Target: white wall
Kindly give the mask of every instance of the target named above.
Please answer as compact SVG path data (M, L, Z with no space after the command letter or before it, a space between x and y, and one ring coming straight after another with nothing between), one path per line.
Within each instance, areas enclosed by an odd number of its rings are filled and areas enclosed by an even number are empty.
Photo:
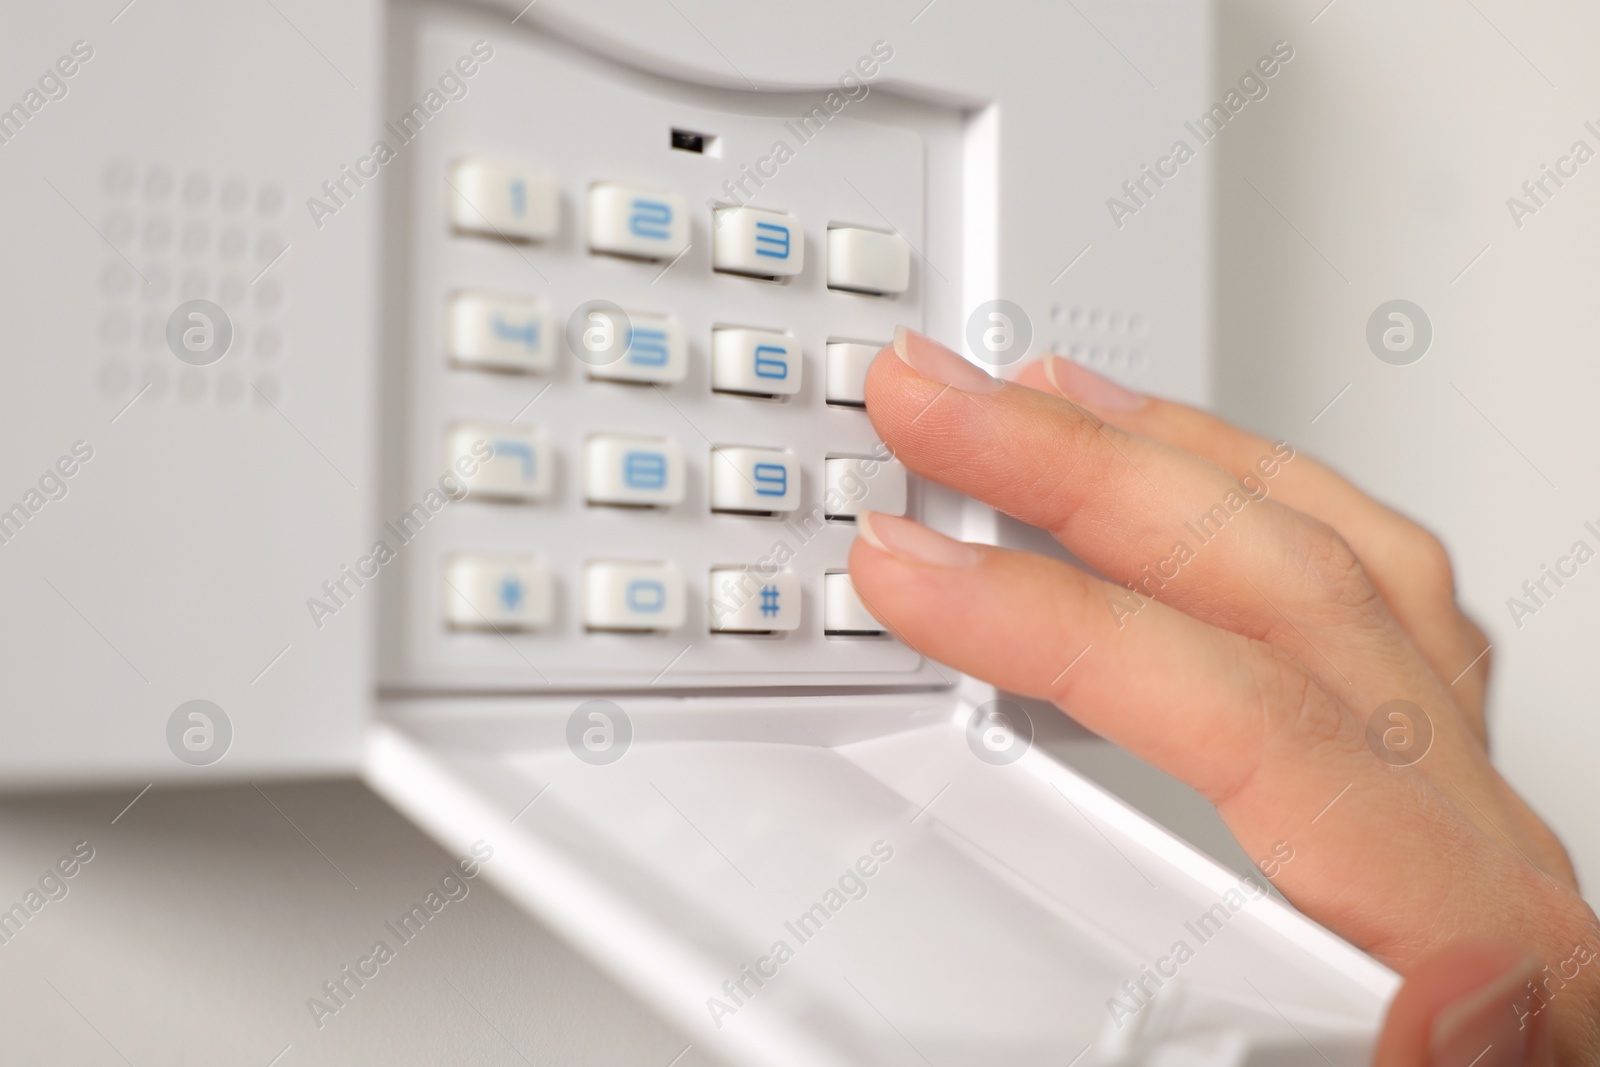
M1461 602L1492 634L1495 669L1490 718L1496 758L1504 773L1569 843L1592 900L1600 877L1599 677L1593 669L1600 596L1600 562L1590 563L1519 630L1505 601L1581 537L1600 549L1582 523L1600 520L1600 451L1594 421L1600 385L1596 338L1600 259L1600 159L1590 162L1518 230L1505 201L1581 138L1600 151L1584 120L1600 120L1600 74L1592 60L1600 35L1600 7L1491 0L1334 0L1225 0L1218 77L1236 76L1277 38L1292 41L1297 56L1261 100L1225 130L1217 186L1220 251L1217 397L1223 413L1262 432L1287 437L1337 466L1376 496L1424 521L1443 537L1455 556ZM1412 367L1386 366L1364 344L1365 322L1376 306L1392 298L1408 298L1426 309L1436 330L1432 349ZM1313 417L1349 383L1350 389L1313 425Z

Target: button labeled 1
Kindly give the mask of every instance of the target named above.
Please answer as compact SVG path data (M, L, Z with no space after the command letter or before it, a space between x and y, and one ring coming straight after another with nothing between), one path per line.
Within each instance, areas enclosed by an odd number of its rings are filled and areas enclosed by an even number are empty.
M875 294L896 294L906 291L910 281L910 253L908 243L897 234L888 234L860 228L836 227L828 230L827 284L829 288Z
M585 566L584 587L584 622L589 629L643 631L676 629L682 626L685 618L685 593L682 573L668 565L612 562L590 562Z
M548 571L524 557L471 554L459 554L450 558L445 569L445 619L455 629L533 629L548 626L552 618L551 576Z
M667 438L644 438L609 435L595 435L586 443L586 485L588 502L599 504L670 506L681 502L685 495L685 469L682 454L675 440Z
M710 629L715 632L748 632L753 633L791 631L798 628L801 618L801 592L799 578L786 571L764 577L751 568L716 568L711 571L709 611L711 618Z
M715 209L713 221L713 266L714 270L763 277L794 276L803 270L804 237L800 221L791 215L746 207Z
M447 464L468 486L470 496L520 501L539 501L549 496L553 482L554 449L538 429L513 424L461 423L452 427L447 438Z
M546 171L512 166L483 159L465 159L455 165L450 181L452 187L450 217L455 228L462 232L519 240L546 240L555 234L558 216L558 196L553 177Z
M711 474L711 507L713 511L767 513L792 511L798 507L800 500L800 468L796 458L783 451L743 447L721 447L712 449Z
M886 629L866 608L856 591L849 572L824 574L824 634L882 634Z
M450 302L448 356L456 364L485 369L529 373L546 371L551 367L554 335L547 308L537 301L495 297L483 294L463 293L455 296Z
M825 459L826 492L824 498L824 513L827 518L854 518L862 511L873 511L891 515L904 515L907 507L907 475L903 465L892 459L840 457Z
M591 187L589 194L588 243L592 251L649 259L674 259L690 245L690 225L687 203L681 193L644 189L613 183L601 183Z
M626 313L626 323L618 325L615 317L596 311L591 314L590 327L583 335L583 342L596 357L584 358L590 378L607 380L665 384L680 382L686 377L688 366L688 349L686 333L682 323L672 316ZM620 356L609 356L619 347L606 330L622 329ZM608 362L596 362L601 357L609 358Z
M802 364L801 351L797 341L785 334L745 328L722 327L712 330L712 387L714 391L769 396L796 394L800 389Z

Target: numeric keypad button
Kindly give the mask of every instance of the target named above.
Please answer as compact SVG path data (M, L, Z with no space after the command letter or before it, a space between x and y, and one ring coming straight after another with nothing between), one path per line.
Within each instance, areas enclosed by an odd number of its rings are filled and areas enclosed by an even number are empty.
M907 472L897 460L856 457L834 457L825 460L825 475L824 512L827 518L854 518L862 511L874 511L892 515L904 515L907 507Z
M804 238L800 220L790 215L748 207L716 208L713 219L713 268L718 271L762 277L784 277L798 275L803 270Z
M590 630L661 631L678 629L684 624L686 606L684 580L680 571L667 564L598 561L586 564L584 579L584 623Z
M686 332L681 322L673 316L626 313L621 316L595 311L580 338L588 353L583 358L591 378L652 384L675 384L687 376L689 356ZM610 331L620 331L620 339Z
M454 629L520 630L544 628L552 622L552 582L550 572L524 557L463 553L450 557L444 575L445 620Z
M455 230L477 235L515 240L547 240L555 234L558 225L559 201L554 179L548 171L515 166L486 159L465 159L455 164L450 178L451 194L450 218Z
M552 364L556 338L547 307L539 301L461 292L452 298L449 307L448 354L452 362L460 366L509 372L536 373L548 371Z
M712 330L712 387L714 391L766 396L793 395L800 390L803 364L800 346L794 338L782 333L745 328L723 327Z
M470 498L483 497L508 501L533 502L547 499L553 487L554 448L541 430L528 426L474 422L455 424L447 434L446 461L448 468L466 484Z
M648 438L613 435L596 435L587 440L585 482L587 499L592 504L658 506L664 507L681 503L685 496L685 463L677 442L669 438Z
M715 632L783 632L797 629L801 621L801 589L798 577L788 572L765 574L755 567L747 568L719 568L711 570L709 608L711 630Z
M800 466L795 457L783 451L746 447L720 447L712 450L711 469L711 507L713 511L755 513L787 512L798 508L800 500Z
M824 574L824 634L843 635L867 635L884 633L885 629L867 609L856 591L849 572Z
M678 192L645 189L614 183L600 183L591 187L588 196L588 244L592 251L657 260L672 260L688 248L690 241L690 223L687 202Z

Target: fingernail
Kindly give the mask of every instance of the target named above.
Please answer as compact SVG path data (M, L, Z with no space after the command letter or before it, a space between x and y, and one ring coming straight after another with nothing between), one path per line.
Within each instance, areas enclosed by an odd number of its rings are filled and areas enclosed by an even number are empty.
M966 392L982 394L991 393L1003 387L1004 382L992 377L951 350L925 336L901 326L896 328L893 344L895 353L918 374Z
M857 517L859 535L871 545L909 562L961 569L973 567L982 559L982 553L977 547L947 537L909 519L873 512L861 512Z
M1533 1030L1525 1025L1516 1008L1523 998L1526 985L1540 970L1538 959L1529 954L1503 975L1441 1010L1435 1018L1430 1036L1429 1057L1431 1067L1522 1067L1528 1058Z
M1135 411L1147 404L1148 398L1061 356L1052 354L1046 357L1044 363L1045 374L1050 383L1059 393L1088 407L1109 411Z

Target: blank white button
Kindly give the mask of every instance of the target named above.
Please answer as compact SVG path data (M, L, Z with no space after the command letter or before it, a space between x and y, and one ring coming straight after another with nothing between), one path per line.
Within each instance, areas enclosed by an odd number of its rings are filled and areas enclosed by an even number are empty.
M529 373L547 371L552 364L556 329L545 305L536 301L496 297L482 294L463 293L452 298L449 309L449 356L456 364L487 369Z
M826 345L826 371L825 398L828 403L865 406L865 382L869 366L883 346L851 342L831 342Z
M896 294L907 290L910 279L910 250L905 240L896 234L887 234L864 229L839 227L828 230L827 284L829 288L877 294Z
M445 569L445 618L450 626L461 629L533 629L548 626L552 619L551 577L548 571L524 557L471 554L460 554L450 558Z
M715 209L713 223L713 265L715 270L764 277L790 276L799 274L803 267L804 239L800 220L790 215L747 207Z
M638 188L612 183L601 183L590 188L588 199L588 242L591 250L641 258L671 260L687 249L690 239L690 223L687 201L680 193Z
M520 425L481 423L463 423L452 426L447 439L447 464L468 486L470 496L525 501L540 501L549 495L553 482L554 448L540 430Z
M799 342L785 334L744 328L716 328L712 335L713 390L760 395L791 395L800 391L802 359Z
M685 494L685 464L676 440L665 438L647 438L598 435L590 438L586 446L586 487L588 502L604 504L668 506L682 502Z
M907 504L907 480L905 467L893 459L843 458L825 459L826 488L824 506L825 516L832 518L853 518L862 511L874 511L892 515L904 515Z
M596 311L582 337L587 352L581 356L588 365L590 378L610 380L666 384L681 382L686 377L688 366L688 348L686 332L681 322L674 317L627 313L627 324L619 325L612 317ZM622 338L614 339L608 331L621 329Z
M830 634L877 634L885 632L883 627L866 608L854 588L851 576L847 573L829 573L824 576L824 632Z
M801 620L801 592L799 579L793 573L783 572L767 576L748 568L728 568L711 570L709 611L711 630L721 632L754 632L791 631L797 629Z
M524 240L546 240L556 232L558 217L558 195L553 177L547 171L517 167L482 159L466 159L456 164L451 175L451 220L456 229L470 233Z
M800 467L795 457L782 451L742 447L723 447L712 450L711 475L712 486L711 505L713 511L764 512L791 511L798 507L800 499Z
M592 562L586 565L584 581L584 622L588 628L611 630L672 630L682 626L685 619L685 592L682 573L668 565L609 562Z

